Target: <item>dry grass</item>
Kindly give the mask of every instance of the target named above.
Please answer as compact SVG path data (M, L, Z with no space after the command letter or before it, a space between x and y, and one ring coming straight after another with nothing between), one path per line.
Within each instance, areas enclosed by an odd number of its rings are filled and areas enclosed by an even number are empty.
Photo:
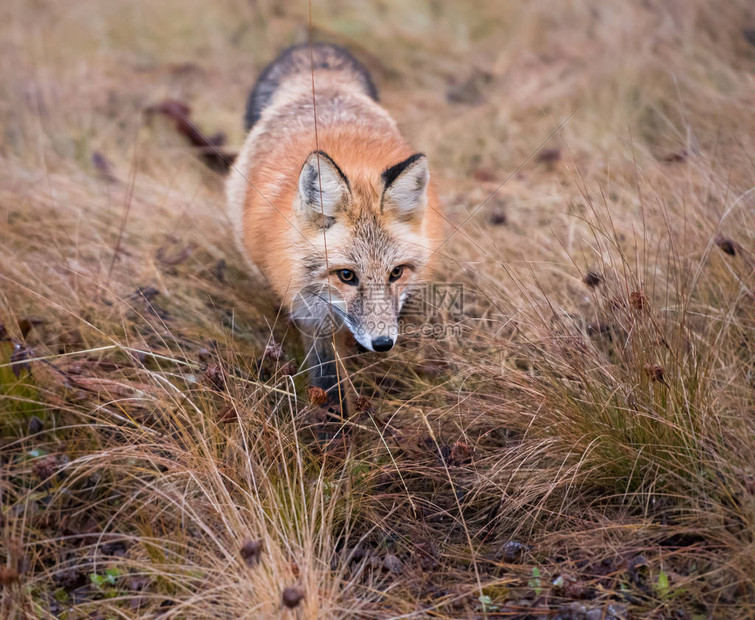
M8 333L0 342L0 549L1 615L13 618L466 617L629 617L742 618L755 616L755 277L755 48L742 33L755 19L748 2L554 3L314 2L315 35L351 46L376 75L385 104L414 143L430 155L454 227L468 219L443 248L442 280L464 284L463 338L411 340L388 358L362 356L353 366L353 381L372 406L353 418L350 442L323 453L307 431L315 415L289 362L301 354L294 334L263 286L247 275L223 215L222 178L204 167L165 121L144 119L143 109L168 96L189 103L199 126L225 132L239 145L244 99L258 71L281 47L306 38L306 3L250 2L35 2L8 1L0 7L0 319ZM293 585L305 594L295 611L281 607L282 591ZM260 556L240 553L247 541L262 541Z

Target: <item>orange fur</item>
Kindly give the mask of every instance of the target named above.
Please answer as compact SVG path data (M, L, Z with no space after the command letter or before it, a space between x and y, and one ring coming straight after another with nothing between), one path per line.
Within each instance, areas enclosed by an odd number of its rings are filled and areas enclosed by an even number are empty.
M316 141L310 76L303 76L274 102L260 121L263 127L253 129L244 146L247 166L239 172L247 185L243 202L242 229L237 231L242 246L282 299L287 302L303 283L297 279L293 268L295 259L311 249L310 243L325 253L326 243L329 253L338 246L337 231L322 232L305 229L298 223L294 210L299 174L308 155L317 149L328 153L350 181L357 209L348 213L349 219L357 218L362 210L371 210L384 224L390 224L380 215L381 173L414 153L383 108L348 84L338 84L328 72L315 71L314 77L318 115ZM443 220L436 192L431 180L422 230L416 232L417 242L429 248L428 259L440 242ZM288 105L297 109L293 117L279 113ZM349 111L335 109L334 100ZM360 124L353 123L354 114L359 114Z
M307 72L303 47L290 49L266 70L250 98L252 126L227 185L228 209L240 248L267 280L301 329L307 351L307 363L313 383L327 391L332 402L342 405L347 399L340 389L342 378L334 345L342 350L346 328L365 349L387 352L399 337L401 307L412 292L410 287L424 281L435 253L441 242L442 220L438 198L429 176L426 158L411 149L386 111L373 98L367 73L345 51L333 46L318 47L318 66L326 67ZM335 324L340 333L332 339L319 326Z

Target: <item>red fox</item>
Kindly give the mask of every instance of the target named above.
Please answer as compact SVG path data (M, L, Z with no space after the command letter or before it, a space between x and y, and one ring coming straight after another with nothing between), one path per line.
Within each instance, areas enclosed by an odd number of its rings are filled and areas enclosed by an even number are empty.
M441 243L442 220L440 205L430 178L427 157L411 149L386 111L379 105L377 92L369 73L348 51L333 44L297 45L286 50L262 72L250 95L245 119L248 135L227 181L227 207L240 249L271 285L302 332L312 385L325 389L332 404L345 403L344 391L337 387L345 375L337 359L345 354L348 331L366 350L384 352L392 349L398 336L398 317L411 289L425 279L432 258Z

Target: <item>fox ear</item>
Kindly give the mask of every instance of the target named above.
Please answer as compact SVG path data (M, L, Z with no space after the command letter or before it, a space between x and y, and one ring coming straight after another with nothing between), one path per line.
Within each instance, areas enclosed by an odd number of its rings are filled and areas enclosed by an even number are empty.
M410 220L421 217L427 204L427 194L429 178L429 169L427 157L421 153L416 153L405 160L389 168L382 173L382 178L384 185L382 205L384 211L394 211L401 219Z
M310 154L301 170L298 186L299 211L301 215L319 223L319 225L326 228L330 226L339 211L344 208L347 203L350 192L348 180L340 169L328 155L321 151L315 151Z

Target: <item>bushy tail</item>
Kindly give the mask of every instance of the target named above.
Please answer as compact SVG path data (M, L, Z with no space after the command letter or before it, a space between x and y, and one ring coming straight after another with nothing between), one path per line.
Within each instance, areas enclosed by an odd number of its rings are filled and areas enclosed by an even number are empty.
M277 88L290 76L302 73L310 73L312 69L346 73L362 87L365 94L378 101L378 93L369 73L365 67L344 48L330 43L314 43L310 49L310 44L306 43L290 47L282 52L278 57L263 70L249 96L245 116L245 127L247 131L259 120L263 111L269 104Z

